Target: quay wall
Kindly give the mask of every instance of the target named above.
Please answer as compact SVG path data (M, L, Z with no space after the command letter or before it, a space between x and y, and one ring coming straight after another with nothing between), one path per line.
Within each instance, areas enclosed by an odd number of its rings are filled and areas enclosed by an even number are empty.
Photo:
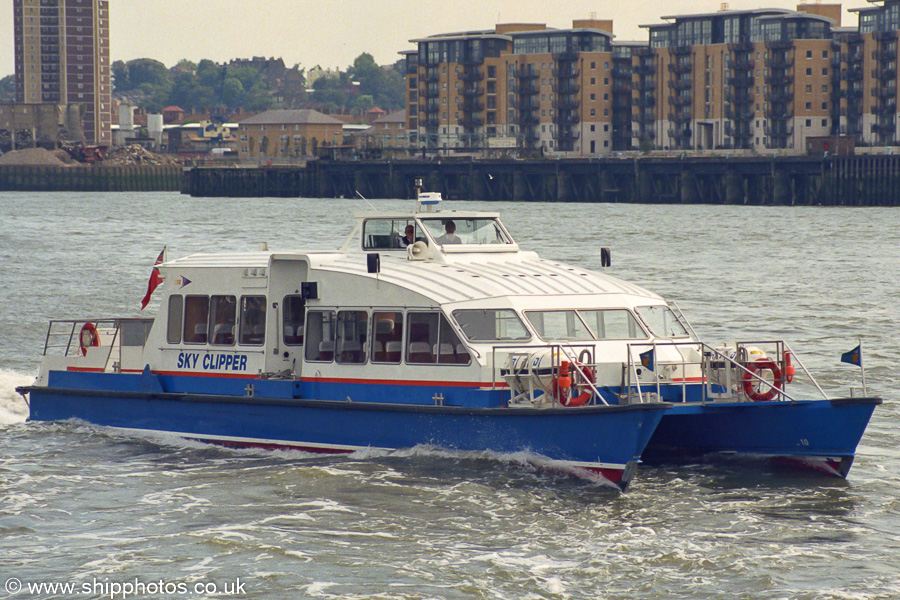
M747 204L778 205L900 206L900 155L820 156L715 158L660 158L527 160L464 160L316 161L303 167L269 166L254 168L195 168L185 172L183 193L198 196L266 196L334 198L363 196L367 198L414 198L416 179L421 179L425 191L440 191L446 199L508 201Z
M182 189L183 167L179 166L137 165L115 166L94 165L90 166L64 167L56 166L0 165L0 191L178 191Z

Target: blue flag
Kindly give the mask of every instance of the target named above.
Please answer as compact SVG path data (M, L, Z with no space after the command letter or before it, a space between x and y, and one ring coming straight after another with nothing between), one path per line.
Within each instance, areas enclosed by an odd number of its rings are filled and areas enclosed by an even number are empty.
M651 349L639 355L639 357L642 365L646 368L652 371L656 370L655 369L654 360L654 351L655 350Z
M841 355L841 362L855 365L857 366L861 366L861 344L852 350Z

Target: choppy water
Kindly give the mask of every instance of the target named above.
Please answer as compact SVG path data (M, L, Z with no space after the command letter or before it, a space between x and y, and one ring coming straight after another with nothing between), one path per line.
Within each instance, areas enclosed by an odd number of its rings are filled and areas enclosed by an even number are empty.
M136 316L152 262L165 243L171 258L200 250L253 249L263 240L273 249L337 247L352 227L348 211L368 208L362 201L285 199L196 199L173 194L5 194L0 194L0 578L0 597L331 598L686 598L843 599L900 598L900 436L897 432L897 292L900 269L900 215L892 209L466 203L463 208L497 209L521 244L548 257L599 268L599 246L613 248L613 272L678 302L699 333L710 341L786 338L832 395L861 387L859 369L839 363L839 355L863 340L869 391L887 400L876 412L847 482L738 464L641 469L627 493L524 466L524 457L447 453L426 449L327 458L295 452L236 451L200 445L161 435L128 436L78 423L25 423L27 409L12 388L32 381L49 317ZM76 585L73 593L37 591L40 583ZM398 202L372 202L379 207L406 206Z

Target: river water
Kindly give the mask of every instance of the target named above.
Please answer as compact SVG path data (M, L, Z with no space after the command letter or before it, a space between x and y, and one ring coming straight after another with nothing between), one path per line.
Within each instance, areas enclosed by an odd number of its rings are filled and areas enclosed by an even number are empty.
M862 339L869 393L885 397L870 423L848 481L770 469L754 464L717 463L660 468L642 467L628 492L528 468L521 456L445 453L427 449L333 457L211 447L160 435L125 435L80 423L26 423L27 408L12 388L30 382L37 370L48 319L137 315L152 263L164 244L173 258L197 251L256 249L263 240L273 249L335 249L352 229L351 211L370 209L362 200L192 198L170 193L55 194L4 193L0 195L0 581L0 598L466 598L654 598L867 599L900 597L900 437L894 425L898 418L897 290L900 271L900 231L896 209L874 208L447 203L447 208L498 210L520 244L547 257L599 269L601 246L612 248L612 273L674 299L706 341L786 338L832 396L861 388L861 370L838 360ZM372 201L377 208L408 207L408 202ZM41 585L74 586L68 593L37 588Z

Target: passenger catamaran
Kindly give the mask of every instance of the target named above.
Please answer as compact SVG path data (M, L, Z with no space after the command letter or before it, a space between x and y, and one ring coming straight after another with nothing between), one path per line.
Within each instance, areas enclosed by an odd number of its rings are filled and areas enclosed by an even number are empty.
M698 340L681 314L655 294L614 277L542 258L520 248L495 213L440 210L439 194L420 194L415 212L357 213L357 225L341 249L334 252L255 252L194 255L158 263L153 274L164 290L158 317L51 321L37 382L18 391L29 396L31 420L81 419L94 424L134 430L156 430L220 444L343 453L365 448L394 449L425 445L453 450L516 453L542 466L602 477L625 489L644 450L665 458L718 451L788 458L845 476L878 398L796 400L784 388L794 371L788 344L739 343L715 348Z

